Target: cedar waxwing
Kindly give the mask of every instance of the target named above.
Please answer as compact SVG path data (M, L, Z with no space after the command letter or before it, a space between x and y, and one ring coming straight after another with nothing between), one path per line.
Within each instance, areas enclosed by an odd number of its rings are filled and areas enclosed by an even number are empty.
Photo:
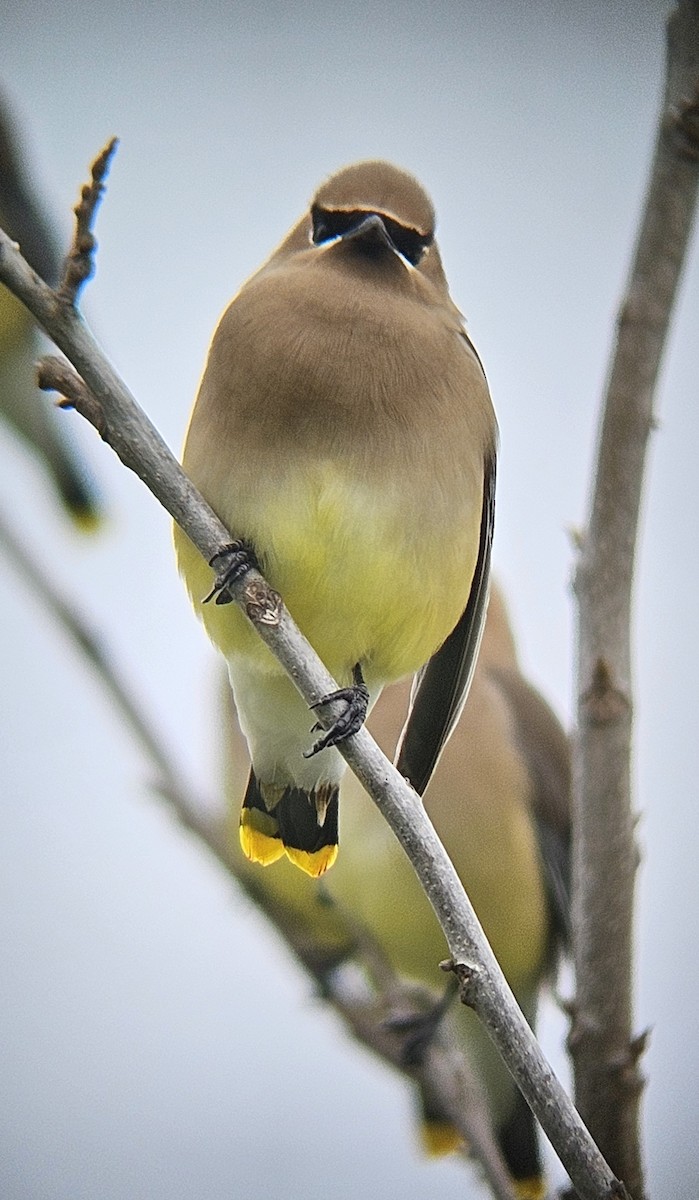
M39 391L35 379L35 364L42 351L41 337L30 312L0 283L0 413L43 461L51 476L66 509L77 526L84 529L93 529L100 517L100 507L91 477L79 459L62 421L47 397ZM21 140L0 93L0 227L19 244L21 252L37 273L52 286L58 283L61 273L61 259L50 224L45 217L26 174L21 151Z
M469 698L425 792L424 804L457 870L514 993L529 1022L534 1025L540 988L554 972L558 951L569 941L570 766L568 740L550 708L520 673L504 603L497 587L493 587L482 646ZM260 877L238 849L239 872L252 882L264 908L292 933L306 960L332 971L343 960L351 961L357 920L377 939L398 974L436 988L444 987L437 963L447 954L444 936L411 866L391 830L351 773L342 781L342 855L322 885L284 864ZM453 1014L463 1049L483 1086L497 1138L521 1200L537 1200L545 1194L534 1118L480 1022L470 1010L455 1002ZM389 756L394 750L408 703L408 688L403 682L385 690L369 719L368 727ZM237 805L244 788L248 764L244 740L227 709L223 731L231 799ZM437 1153L456 1149L459 1137L427 1096L419 1097L424 1146Z
M266 865L285 855L310 875L321 875L337 854L338 790L345 764L334 744L357 730L383 685L423 668L401 745L399 768L422 793L463 703L478 649L487 595L492 528L497 427L483 370L449 294L434 236L434 212L418 181L386 162L368 161L345 168L327 180L283 243L234 298L216 330L187 435L183 467L224 523L251 553L339 684L347 712L314 744L307 705L245 618L219 586L216 604L201 605L211 586L211 571L182 533L174 530L179 566L196 609L225 659L252 763L239 833L246 855Z

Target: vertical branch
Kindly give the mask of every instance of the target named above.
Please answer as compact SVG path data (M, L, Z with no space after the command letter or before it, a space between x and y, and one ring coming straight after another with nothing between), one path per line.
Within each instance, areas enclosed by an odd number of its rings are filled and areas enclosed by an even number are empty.
M577 992L571 1042L578 1108L607 1160L637 1198L643 1194L643 1175L639 1137L639 1110L643 1081L637 1064L644 1042L632 1033L632 943L634 880L638 861L630 787L632 714L630 627L633 572L647 439L653 424L653 394L694 214L699 173L699 0L682 0L668 24L666 87L650 183L626 296L622 302L604 409L591 511L577 566L575 588L579 609L578 733L574 767L574 865L573 918Z

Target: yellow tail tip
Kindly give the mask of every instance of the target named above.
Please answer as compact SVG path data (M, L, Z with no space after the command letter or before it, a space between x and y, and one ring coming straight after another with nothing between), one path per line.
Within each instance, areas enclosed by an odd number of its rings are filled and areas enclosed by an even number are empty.
M240 843L244 854L250 861L266 866L278 861L284 855L284 847L278 835L273 833L271 827L268 833L256 827L264 815L252 810L244 809L242 813L239 830ZM270 826L276 827L276 823L269 818Z
M513 1181L515 1194L519 1200L544 1200L547 1192L545 1179L541 1176L533 1176L526 1178Z
M324 874L333 864L337 858L338 846L335 844L323 846L320 850L312 852L297 849L293 847L285 846L284 851L291 862L297 867L310 876L316 878Z
M464 1144L463 1138L457 1129L449 1122L445 1120L436 1120L428 1119L421 1122L421 1143L424 1151L431 1157L439 1157L456 1152L462 1148Z
M97 510L89 510L71 509L71 518L74 527L80 534L88 536L94 535L104 527L105 521L103 514Z

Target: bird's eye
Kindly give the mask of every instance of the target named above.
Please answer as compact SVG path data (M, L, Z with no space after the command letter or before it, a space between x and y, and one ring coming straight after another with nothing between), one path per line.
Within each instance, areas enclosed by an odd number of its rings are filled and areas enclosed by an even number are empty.
M337 238L342 238L356 226L358 215L355 211L324 209L314 204L311 211L313 229L312 238L314 244L319 245Z
M387 231L397 251L413 266L417 266L433 241L433 234L423 235L414 229L403 225L388 217L383 217L384 223Z
M365 210L342 210L326 209L314 204L311 210L312 224L312 239L314 244L321 245L329 241L346 237L351 234L370 214ZM434 239L432 234L423 235L413 228L404 225L380 212L375 214L381 219L391 244L400 255L413 266L417 266Z

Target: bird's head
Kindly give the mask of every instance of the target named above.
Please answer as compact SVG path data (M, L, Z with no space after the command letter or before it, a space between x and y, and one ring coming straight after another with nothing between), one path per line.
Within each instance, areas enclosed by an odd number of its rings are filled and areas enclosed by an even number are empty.
M384 161L371 160L357 163L342 169L327 180L316 193L311 206L312 240L315 245L322 246L335 241L352 242L360 249L370 254L392 251L413 267L418 266L434 240L434 213L430 200L416 179L406 172Z

